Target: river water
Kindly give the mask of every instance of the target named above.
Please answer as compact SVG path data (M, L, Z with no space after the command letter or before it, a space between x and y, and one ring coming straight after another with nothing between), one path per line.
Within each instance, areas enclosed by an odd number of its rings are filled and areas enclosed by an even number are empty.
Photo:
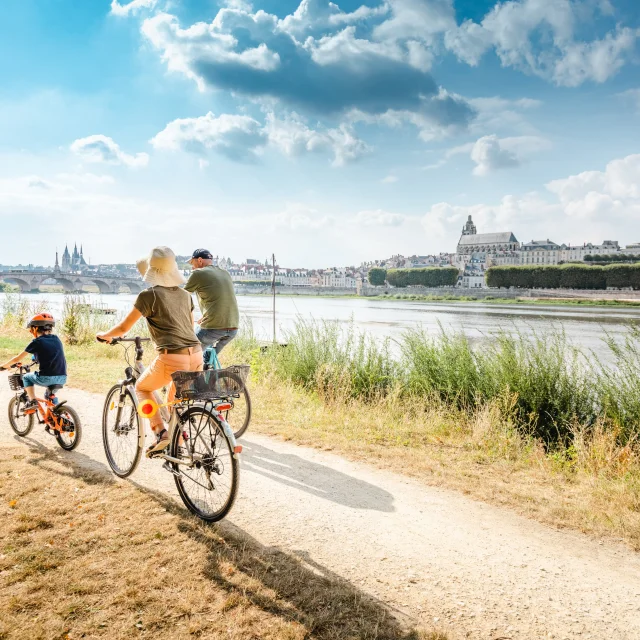
M359 329L380 337L398 337L408 328L422 327L428 333L436 333L441 325L444 330L462 331L472 338L481 340L500 330L543 333L552 329L563 329L571 342L605 356L606 350L602 342L605 333L620 337L629 323L640 324L640 308L588 307L553 305L475 303L471 302L419 302L396 300L376 300L349 298L326 298L306 296L288 297L279 295L276 300L276 323L278 339L285 340L287 331L292 328L297 318L337 321L346 325L352 322ZM272 299L268 296L238 296L241 317L251 322L258 338L266 340L272 337ZM92 304L104 304L122 314L131 308L136 296L124 294L105 296L85 294L85 302ZM43 302L54 315L60 315L63 305L63 295L54 293L23 294L23 299L33 303ZM0 294L0 313L4 307L5 294Z

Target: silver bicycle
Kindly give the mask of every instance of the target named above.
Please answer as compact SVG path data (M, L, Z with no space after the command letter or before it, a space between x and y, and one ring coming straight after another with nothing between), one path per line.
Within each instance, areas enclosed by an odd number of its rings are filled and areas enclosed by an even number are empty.
M243 448L236 443L233 431L223 415L232 407L224 397L232 392L236 393L248 375L249 366L231 366L234 376L219 376L217 371L179 372L173 375L176 392L176 400L164 404L158 393L154 393L154 401L139 404L135 392L135 383L145 369L142 359L144 354L143 343L149 338L114 338L110 344L125 346L126 376L107 392L103 411L102 430L105 453L113 473L122 478L130 476L138 466L144 447L145 436L143 418L150 418L159 410L169 432L169 448L149 456L164 461L163 468L172 473L181 499L190 511L205 521L218 521L225 517L233 506L239 486L239 454ZM135 349L134 353L135 361L131 362L131 348ZM229 380L233 380L234 389L229 388Z

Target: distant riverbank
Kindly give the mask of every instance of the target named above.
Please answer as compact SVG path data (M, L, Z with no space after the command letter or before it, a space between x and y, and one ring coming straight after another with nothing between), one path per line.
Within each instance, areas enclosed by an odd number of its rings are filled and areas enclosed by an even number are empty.
M452 294L438 295L425 295L405 293L391 293L376 295L360 295L351 292L323 291L319 289L310 290L284 291L279 288L275 290L278 297L313 297L333 299L352 299L415 302L479 303L496 304L588 306L601 307L640 307L640 300L616 299L525 297L505 297L498 295L486 295L482 297L468 294L463 290L457 295ZM264 291L238 291L237 294L241 296L272 296L271 289Z

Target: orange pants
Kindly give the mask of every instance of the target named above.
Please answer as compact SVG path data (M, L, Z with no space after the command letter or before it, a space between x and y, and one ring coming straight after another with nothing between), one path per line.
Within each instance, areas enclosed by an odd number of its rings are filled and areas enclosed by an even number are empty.
M169 384L167 401L173 400L175 391L171 376L175 371L198 371L203 369L203 356L201 347L197 346L189 349L189 353L181 354L161 354L156 357L136 382L136 394L140 402L149 399L153 399L153 392ZM162 417L158 411L155 416L150 419L152 429L155 431L163 427Z

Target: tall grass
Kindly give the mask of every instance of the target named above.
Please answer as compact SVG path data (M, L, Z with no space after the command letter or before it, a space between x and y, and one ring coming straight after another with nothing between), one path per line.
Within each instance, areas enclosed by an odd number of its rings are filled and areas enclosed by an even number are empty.
M95 342L96 333L107 330L121 320L122 316L108 316L98 313L91 313L90 306L86 297L80 294L65 294L62 315L55 317L56 323L56 331L66 344L76 346L87 345ZM27 321L36 314L45 311L50 311L50 303L46 300L28 300L18 293L8 293L3 296L2 306L0 310L0 327L13 330L26 328ZM148 328L145 321L141 319L131 330L131 335L149 336Z
M588 429L595 424L616 434L616 438L624 444L640 436L640 330L631 327L622 342L607 338L611 364L605 365L594 356L571 344L562 330L552 330L543 334L501 331L475 345L463 334L440 331L432 336L421 329L408 330L395 344L389 339L378 339L336 322L298 320L293 329L286 334L287 346L258 349L254 338L236 343L236 351L251 351L256 370L322 394L371 401L389 397L423 406L430 399L459 410L475 412L487 406L502 407L505 419L513 423L523 435L541 440L549 446L556 444L569 445L578 429Z

